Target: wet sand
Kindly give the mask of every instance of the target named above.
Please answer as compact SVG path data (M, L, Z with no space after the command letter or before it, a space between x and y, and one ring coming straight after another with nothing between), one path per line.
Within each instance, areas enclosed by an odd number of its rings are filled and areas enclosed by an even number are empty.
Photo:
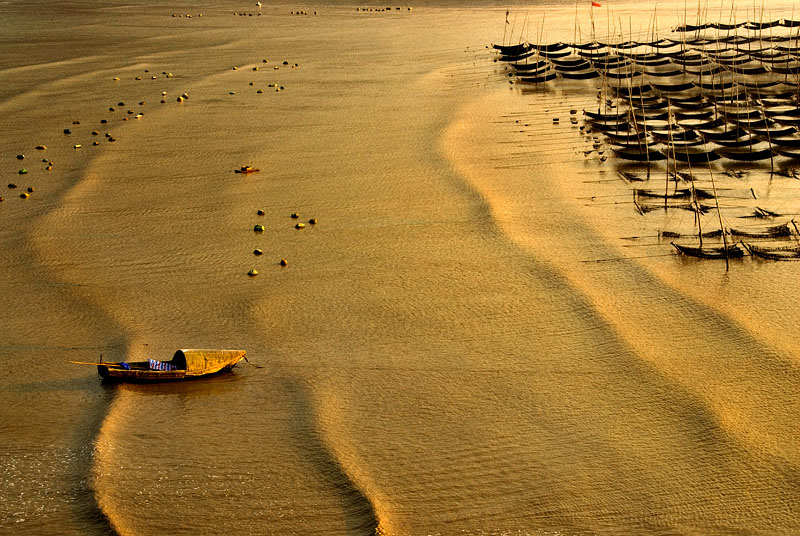
M7 31L0 63L0 171L19 188L3 189L0 273L4 293L1 408L0 532L84 534L245 533L294 534L792 534L798 524L798 353L793 344L798 299L790 287L800 263L740 262L731 267L682 259L660 245L630 248L624 239L653 227L627 204L601 204L594 199L629 195L614 162L583 154L590 142L569 119L571 110L595 103L592 85L530 92L511 85L485 45L503 40L504 29L532 41L572 39L576 6L515 7L505 28L506 6L417 5L373 12L369 6L263 6L206 4L199 6L9 3L0 6L0 23ZM168 357L178 347L245 348L254 367L242 362L230 375L172 385L103 387L93 369L66 362ZM669 28L678 15L659 12L659 27ZM628 18L638 6L626 4L612 14ZM647 29L653 9L630 24ZM245 164L261 169L250 175L233 173ZM580 8L581 29L586 33L588 12Z

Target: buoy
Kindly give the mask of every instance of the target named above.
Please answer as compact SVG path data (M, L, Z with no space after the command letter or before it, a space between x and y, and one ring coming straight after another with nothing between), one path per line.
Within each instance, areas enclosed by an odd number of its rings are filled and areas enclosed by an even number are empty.
M263 94L263 90L260 89L258 90L257 91L258 94Z
M265 229L264 225L260 224L258 224L254 226L254 231L257 232L264 232L265 230Z
M22 160L26 157L22 154L18 154L17 157L17 159Z
M106 124L109 122L105 119L103 119L99 122L102 124Z
M248 272L248 276L254 276L258 275L258 271L256 269L252 269Z
M26 192L21 194L20 195L19 197L23 199L28 199L30 196L30 194Z
M257 215L261 216L265 215L265 211L261 209L260 208L257 212Z
M69 128L63 130L64 134L71 134L71 129L67 129Z
M254 255L259 256L263 254L262 250L260 249L256 249L253 251Z
M8 186L9 189L13 189L17 188L17 185L14 183L9 183Z
M113 79L114 81L118 81L121 79L118 77L114 77Z
M183 97L179 96L176 100L180 103L184 101Z
M297 213L292 213L291 216L291 218L295 219L299 218L299 214Z
M317 219L316 218L312 218L309 220L309 224L314 225L317 223Z
M297 223L295 226L296 229L301 229L305 228L305 224L301 223Z
M33 193L34 191L34 187L31 186L27 188L27 190L29 193Z
M280 264L282 266L286 266L288 265L288 261L285 259L281 259Z
M83 146L80 144L75 144L74 147L75 149L79 149Z
M25 168L23 168L18 171L18 173L21 175L29 173L27 172L29 171Z
M46 146L42 145L37 145L35 148L38 150L45 150L46 148Z
M76 120L71 123L74 125L79 125L80 123L81 122Z

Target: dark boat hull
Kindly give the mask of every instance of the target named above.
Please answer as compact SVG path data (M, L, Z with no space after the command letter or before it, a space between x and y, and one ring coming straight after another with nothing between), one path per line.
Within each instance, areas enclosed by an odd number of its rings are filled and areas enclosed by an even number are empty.
M737 245L733 244L726 247L701 247L680 245L671 242L678 252L684 255L700 258L713 259L719 259L741 257L744 255L744 251Z
M144 370L136 370L138 369L126 370L102 365L98 365L98 373L103 382L108 383L157 383L196 379L215 375L230 371L236 364L231 364L216 372L200 375L187 376L185 370L166 371Z

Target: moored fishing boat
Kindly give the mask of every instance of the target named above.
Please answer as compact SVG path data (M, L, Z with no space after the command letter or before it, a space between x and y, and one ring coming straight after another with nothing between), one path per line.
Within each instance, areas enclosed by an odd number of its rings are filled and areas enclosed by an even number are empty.
M234 171L237 173L247 174L259 172L260 170L251 166L242 166L238 169Z
M744 246L753 256L771 260L800 260L800 245L796 244L776 246L769 246L757 245L752 243L742 242Z
M97 366L98 373L102 380L108 382L152 383L197 378L231 370L240 361L246 358L246 350L204 349L182 349L175 352L171 360L167 361L161 361L150 359L146 361L126 362L109 362L89 363L73 362L80 364L91 364Z
M684 255L701 258L712 259L721 259L738 257L742 257L744 253L743 249L736 244L730 244L726 246L691 246L678 244L671 242L678 252Z
M765 227L735 228L730 228L730 233L735 236L742 236L752 238L771 238L784 237L792 235L792 229L788 222L782 224Z

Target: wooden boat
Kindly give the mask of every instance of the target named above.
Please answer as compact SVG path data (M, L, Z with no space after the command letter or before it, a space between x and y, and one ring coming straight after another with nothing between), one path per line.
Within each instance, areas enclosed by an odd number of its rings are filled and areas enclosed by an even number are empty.
M241 166L240 169L235 170L236 173L242 173L246 174L253 173L260 171L260 170L251 166Z
M632 147L612 146L611 148L617 157L625 160L638 161L636 162L650 161L665 160L666 156L657 148L651 148L646 146L638 147Z
M240 360L245 359L246 351L242 350L188 349L182 349L175 352L170 361L159 361L151 359L147 361L133 362L124 362L92 363L97 365L98 373L103 381L116 382L148 383L180 380L196 378L231 370Z
M773 238L791 236L792 234L792 230L788 222L781 224L767 227L747 228L730 228L730 233L735 236L741 236L751 238Z
M723 157L735 160L744 161L754 161L763 160L774 156L774 152L772 146L766 142L761 142L752 146L734 147L721 147L716 150Z
M743 242L744 247L749 251L751 255L762 258L772 260L800 260L800 245L795 244L782 246L761 246L750 243Z
M744 251L736 244L731 244L727 246L693 246L681 245L671 242L678 252L684 255L702 258L713 259L719 259L741 257L744 255Z
M519 55L529 51L534 47L528 43L520 43L516 44L505 45L495 44L490 45L501 54L510 56L511 55Z
M517 82L528 84L534 84L545 83L557 78L558 74L554 71L548 71L541 76L517 76Z
M681 145L673 144L671 148L669 147L663 150L664 154L666 158L672 158L677 161L693 163L711 162L719 159L720 155L711 147L706 144L698 145Z

